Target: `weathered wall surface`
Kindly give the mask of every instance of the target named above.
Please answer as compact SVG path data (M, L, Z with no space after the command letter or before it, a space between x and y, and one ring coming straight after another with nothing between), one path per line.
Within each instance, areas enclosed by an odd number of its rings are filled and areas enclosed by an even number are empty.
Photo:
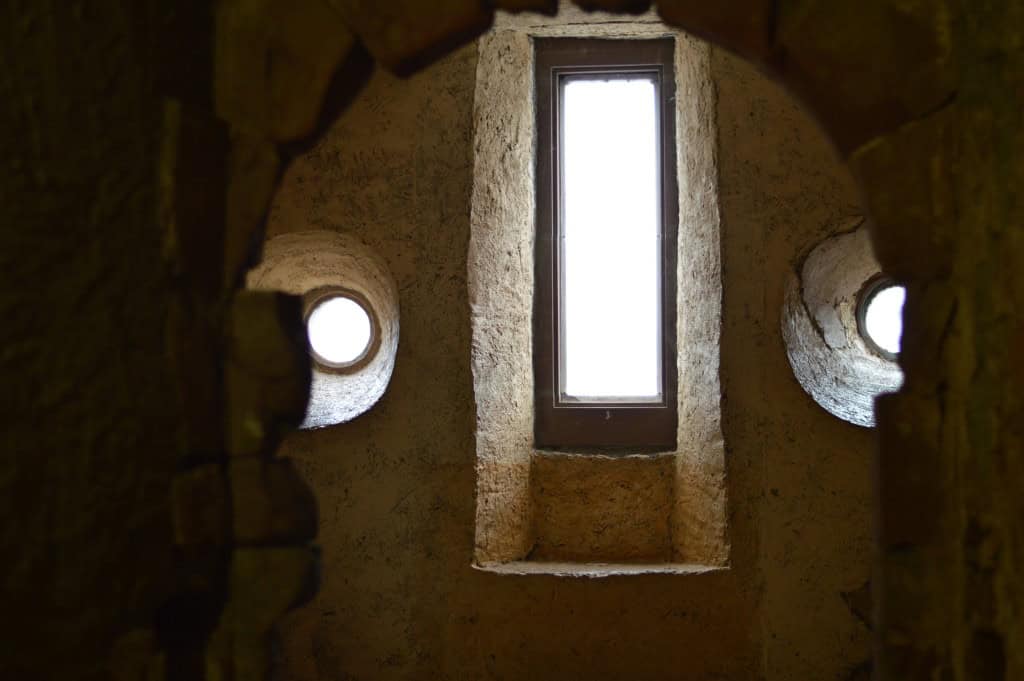
M1022 5L1004 0L903 2L752 2L739 5L662 0L662 14L779 65L821 112L859 170L878 227L873 234L882 262L908 280L907 388L880 408L884 448L897 455L880 460L880 645L887 678L1017 679L1021 677L1021 473L1021 261L1021 148ZM3 147L7 161L0 175L4 209L0 255L7 293L0 298L3 390L2 556L17 556L5 565L2 594L8 625L0 658L5 679L100 676L110 638L122 627L151 621L153 606L167 595L168 522L165 493L174 455L167 439L181 421L167 412L173 380L158 370L166 342L159 332L170 295L159 266L157 231L144 228L153 217L157 81L209 95L209 5L184 22L208 31L173 31L180 16L164 5L118 1L80 4L13 2L4 7ZM660 652L658 643L624 649L615 626L606 637L564 630L567 598L586 616L605 613L598 625L621 618L617 599L653 597L685 607L685 597L665 599L643 579L603 582L538 580L529 600L487 599L486 589L466 591L497 622L544 611L533 627L561 643L609 643L583 673L625 651L624 662L603 667L636 678L655 666L637 654ZM487 13L477 3L357 3L334 0L351 12L374 56L393 66L445 42L446 35L482 25ZM567 677L581 674L572 664L593 650L522 645L523 635L508 635L506 648L471 636L481 618L460 619L452 606L450 658L471 659L490 677L523 672L526 663ZM410 583L354 607L348 652L367 640L370 625L415 591L427 564L432 579L454 564L417 539L418 560L393 570ZM778 492L778 502L767 499L762 540L791 531L794 525L769 519L799 517L772 479L787 461L767 472L740 447L731 458L731 484ZM787 574L811 574L767 550L760 541L768 592L784 595L768 605L765 632L794 630L804 616L785 599ZM243 87L268 76L308 93L315 79L290 77L291 50L268 71L264 52L251 50L254 67L235 81ZM781 400L764 408L752 397L729 417L730 438L782 417ZM756 352L744 354L764 333L729 349L731 365L761 371ZM770 670L798 669L797 648L781 645L767 655ZM760 521L761 498L734 499L735 523ZM422 660L448 659L434 639L407 639L398 647L406 654L424 640ZM444 605L436 597L409 607L433 624ZM219 185L195 182L185 194L190 203L219 194ZM727 324L741 329L748 313L729 293ZM303 32L286 21L270 24L292 34L326 36L334 46L346 44L327 30ZM345 674L340 658L320 655L325 677ZM810 547L834 545L809 535L793 555L805 559ZM497 662L499 651L519 661L536 651L559 653L521 663ZM774 292L738 296L755 312ZM714 656L730 646L704 646L691 657ZM504 0L502 6L544 5L543 0ZM380 453L356 437L354 453ZM409 556L377 551L391 566ZM365 594L374 580L360 577L357 591ZM256 10L256 36L269 34ZM366 553L354 541L335 550ZM685 669L662 657L657 669ZM369 523L345 514L349 529ZM216 242L223 234L219 227L202 232ZM818 477L801 488L823 490ZM217 398L194 389L193 400ZM210 261L215 252L192 252Z
M819 130L790 96L748 64L720 50L713 50L712 66L718 88L720 193L723 237L724 305L723 353L724 427L732 477L746 464L758 468L756 486L744 491L758 511L759 562L763 584L762 632L765 649L766 679L842 679L870 657L868 629L852 614L842 594L863 588L870 574L871 549L870 476L874 432L843 422L818 407L799 385L787 361L779 324L786 281L814 245L862 211L853 180Z
M867 578L869 524L867 511L870 434L832 419L804 395L789 370L777 323L786 276L804 251L828 233L832 217L856 212L851 183L818 132L782 93L744 64L715 51L712 65L718 78L725 298L722 369L731 515L732 570L720 574L624 576L598 579L494 575L473 570L475 429L466 266L473 145L471 137L475 50L468 47L405 82L380 73L315 150L292 165L272 211L269 233L330 228L358 236L385 257L400 288L403 330L390 390L372 411L345 425L291 435L282 452L296 460L319 497L324 569L321 593L313 603L290 616L283 627L285 679L447 678L750 679L764 674L773 678L840 678L868 657L867 632L846 607L840 592L861 587Z
M43 3L6 3L0 14L2 49L0 133L0 271L5 279L0 298L0 554L0 596L5 620L0 648L0 678L100 678L104 673L113 640L130 628L152 626L154 612L173 590L169 481L178 455L174 387L166 370L164 328L170 294L161 254L163 236L157 222L157 167L161 135L160 102L154 95L160 30L155 3L98 2L90 11Z

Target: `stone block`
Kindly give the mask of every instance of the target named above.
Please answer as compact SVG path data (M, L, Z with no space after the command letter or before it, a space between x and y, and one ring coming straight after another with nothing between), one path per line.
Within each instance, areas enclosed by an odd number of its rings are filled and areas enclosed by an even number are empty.
M651 4L651 0L572 0L575 4L585 11L602 11L616 13L622 13L639 14L648 10Z
M771 61L773 51L772 34L774 3L770 0L724 0L717 2L708 2L704 0L660 0L657 4L659 15L666 24L678 27L709 41L745 56L763 61Z
M948 275L952 268L956 218L954 166L956 119L956 107L948 107L892 133L876 139L857 150L850 158L851 167L859 180L873 220L872 237L876 254L885 271L899 280L926 280Z
M401 75L407 75L457 47L472 40L489 28L493 18L493 11L479 0L439 0L428 3L417 0L329 0L374 57L389 69Z
M187 460L214 460L221 456L224 444L224 434L221 341L220 329L210 320L217 319L210 309L211 303L199 303L185 291L180 293L169 305L167 324L168 363L175 381L175 394L167 398L177 400L182 419L179 435L180 450Z
M236 544L253 545L304 543L316 537L318 522L316 500L311 490L298 473L289 459L235 458L229 464L229 473L233 511L233 534Z
M980 681L999 681L1007 679L1008 659L1006 643L1002 634L995 630L985 627L979 627L972 632L970 643L967 649L965 663L967 670L967 678Z
M308 547L241 549L234 552L230 572L229 598L218 628L212 636L207 651L206 676L209 681L225 681L267 679L271 670L271 638L275 624L288 611L303 604L315 593L319 580L319 553L317 549Z
M784 54L785 80L809 105L844 154L937 108L954 93L956 76L951 43L951 14L945 0L907 0L899 3L886 0L784 0L779 3L775 41Z
M258 261L260 248L264 239L264 231L266 216L280 176L281 162L274 144L264 139L244 134L235 134L232 139L227 192L227 226L224 248L225 290L241 287L245 271Z
M161 95L185 102L191 106L213 111L213 92L215 35L214 8L217 3L201 2L197 3L175 3L165 6L160 14L160 30L153 32L153 42L145 48L151 52L152 65L157 71L158 88Z
M966 330L969 313L965 299L949 279L938 279L922 284L912 281L907 288L907 297L903 309L903 330L899 360L905 374L904 390L912 390L924 395L931 395L937 410L943 402L948 406L959 404L967 378L976 370L976 349ZM943 366L943 372L936 371L937 366Z
M497 9L515 13L527 11L540 13L552 16L556 15L558 11L558 0L496 0L491 4Z
M885 553L880 567L876 570L872 588L879 590L876 626L880 635L878 640L882 647L880 679L933 679L954 678L948 674L937 673L940 661L931 657L934 651L942 648L954 629L957 608L951 605L949 587L953 583L954 555L915 547L901 547Z
M136 629L128 632L117 639L111 649L109 669L111 681L165 681L166 654L161 650L154 631L146 629Z
M229 539L229 522L230 508L228 496L228 483L220 465L210 464L185 471L177 475L172 482L172 500L175 540L179 546L216 546L228 544Z
M268 628L283 614L308 602L318 589L320 577L320 553L317 547L303 546L299 547L259 548L244 548L234 551L230 573L230 600L228 606L238 629L255 629Z
M355 40L337 13L323 0L227 0L219 4L216 18L215 101L217 113L234 128L278 142L292 141L310 135L316 126L331 79L353 46Z
M909 391L905 388L902 393L883 396L877 400L877 422L883 454L877 457L878 540L881 559L876 574L880 608L877 626L886 644L897 643L884 657L890 674L917 655L914 651L900 649L905 642L913 641L924 651L947 639L955 613L946 600L946 590L960 568L957 563L959 521L955 507L957 473L943 459L945 442L954 432L933 393ZM925 666L908 675L884 676L888 678L932 678L916 674L931 667Z
M185 106L174 100L167 100L164 108L163 139L159 171L160 191L160 218L168 242L167 256L173 269L186 289L206 299L214 299L219 296L222 279L223 257L226 211L225 202L228 172L229 137L226 127L207 112Z
M254 455L271 453L285 433L299 425L305 413L311 383L311 361L308 354L301 299L287 294L264 291L242 291L234 299L228 322L228 356L226 372L228 452L234 455Z
M663 563L672 562L672 539L670 521L674 500L674 457L665 455L608 457L566 454L536 453L531 461L532 517L535 544L530 555L530 559L556 562Z
M879 438L885 451L898 454L878 458L880 516L878 522L878 535L882 547L929 546L943 541L944 533L952 530L942 512L947 505L945 497L953 487L953 480L935 458L939 456L943 425L937 403L928 397L905 391L879 397L876 401L876 418Z

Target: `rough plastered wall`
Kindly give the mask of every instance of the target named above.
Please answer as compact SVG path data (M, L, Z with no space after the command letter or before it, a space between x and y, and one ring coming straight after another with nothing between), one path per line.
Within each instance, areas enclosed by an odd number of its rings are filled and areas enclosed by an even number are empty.
M472 181L472 114L477 51L466 47L405 82L378 72L358 101L339 119L317 148L291 165L273 208L268 234L327 228L355 235L382 255L399 285L402 331L392 385L375 409L345 425L290 435L281 453L295 459L319 499L324 581L318 598L283 622L285 679L533 678L658 679L844 678L868 656L868 634L845 604L841 592L863 586L868 572L867 474L870 434L835 421L803 394L788 368L777 321L787 274L804 250L826 234L830 216L855 210L850 182L817 131L780 91L731 58L712 52L720 103L723 252L725 298L722 363L732 541L731 569L720 573L626 575L599 579L503 575L473 570L475 424L466 261Z
M763 591L761 611L766 679L844 679L870 658L870 632L850 607L870 617L870 600L864 588L870 574L871 550L870 477L874 431L850 425L824 411L801 389L788 364L779 324L787 279L810 249L862 211L853 180L817 127L787 93L743 61L717 49L712 52L712 67L718 90L719 160L724 272L723 349L724 430L732 477L747 465L758 468L756 486L747 492L756 498L758 521L758 555Z

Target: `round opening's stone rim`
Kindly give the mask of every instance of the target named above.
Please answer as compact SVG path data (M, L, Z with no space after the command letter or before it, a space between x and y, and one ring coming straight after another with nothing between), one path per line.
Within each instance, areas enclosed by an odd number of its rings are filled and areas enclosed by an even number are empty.
M816 403L833 416L855 425L869 428L875 425L875 400L879 395L899 390L903 382L903 373L898 363L873 346L863 331L863 322L859 317L871 293L892 281L875 258L866 220L856 215L827 226L831 235L816 242L787 282L781 318L783 339L789 363L799 384Z
M325 287L306 293L305 320L309 352L320 370L330 373L350 374L357 372L371 362L379 349L381 336L379 321L373 307L363 295L356 291L340 287Z
M896 362L901 349L901 340L903 329L903 309L906 293L906 288L890 277L883 274L879 274L867 282L858 297L857 316L858 331L865 344L870 350L888 361Z

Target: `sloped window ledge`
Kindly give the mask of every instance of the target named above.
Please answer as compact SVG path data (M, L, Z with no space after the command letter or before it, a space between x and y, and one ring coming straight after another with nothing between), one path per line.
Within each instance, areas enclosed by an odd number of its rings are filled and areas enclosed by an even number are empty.
M729 571L729 567L679 563L655 563L643 564L609 563L548 562L532 561L514 561L505 563L473 564L476 570L497 575L510 576L542 576L588 578L598 578L657 575L688 575L692 576L725 573Z

